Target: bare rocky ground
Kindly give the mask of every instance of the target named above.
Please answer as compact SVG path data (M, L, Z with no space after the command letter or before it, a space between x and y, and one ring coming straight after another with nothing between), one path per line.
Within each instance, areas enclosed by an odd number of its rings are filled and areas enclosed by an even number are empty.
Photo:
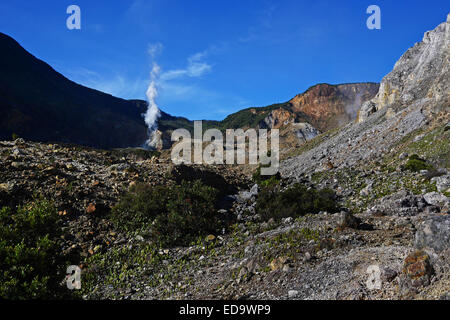
M71 146L27 142L20 140L0 142L0 195L3 205L18 206L38 194L55 200L65 233L60 243L63 253L79 253L79 261L72 262L83 267L83 279L87 279L82 294L84 299L447 299L450 291L449 248L450 233L448 156L449 152L447 117L443 116L421 127L413 134L400 136L390 151L372 161L366 160L353 163L351 167L325 167L316 161L316 169L286 176L281 183L287 186L298 181L309 186L330 187L339 195L343 212L333 214L325 212L263 223L255 209L259 191L243 168L226 166L212 167L175 167L168 161L140 150L104 151ZM228 200L229 210L236 218L236 223L223 234L211 235L188 247L158 248L139 234L121 234L108 219L110 209L130 186L138 182L153 184L173 184L177 182L177 174L193 178L210 175L216 180L223 178L227 186L233 186ZM436 165L437 171L415 173L402 170L408 154L417 153ZM312 139L310 149L299 156L297 163L303 164L301 157L318 157L324 147ZM369 265L378 268L382 288L370 286ZM283 174L293 160L287 160L281 167ZM97 277L97 271L106 269L110 273Z

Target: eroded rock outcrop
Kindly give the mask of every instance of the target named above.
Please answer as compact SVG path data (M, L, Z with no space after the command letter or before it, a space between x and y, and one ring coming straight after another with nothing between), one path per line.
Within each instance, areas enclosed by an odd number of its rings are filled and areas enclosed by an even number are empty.
M395 65L393 70L383 78L377 95L370 101L365 102L362 106L359 113L357 121L362 122L366 120L372 113L384 108L392 108L392 110L397 110L412 104L418 104L422 105L429 110L440 111L450 106L450 88L448 79L450 79L450 13L446 21L437 26L434 30L425 32L423 39L405 52Z
M374 97L378 90L380 84L374 83L354 83L352 84L342 84L338 85L320 84L314 86L310 88L304 93L298 95L289 101L290 109L296 114L306 115L307 121L319 130L324 131L344 125L356 118L358 110L362 103Z
M293 123L292 126L298 139L305 142L310 140L320 134L320 131L319 131L311 125L308 123Z
M289 111L282 108L280 108L270 112L260 123L259 126L261 128L278 129L283 126L285 126L295 121L296 115Z

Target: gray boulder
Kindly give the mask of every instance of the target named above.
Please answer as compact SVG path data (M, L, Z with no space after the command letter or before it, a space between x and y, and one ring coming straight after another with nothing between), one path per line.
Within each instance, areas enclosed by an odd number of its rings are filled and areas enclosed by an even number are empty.
M343 211L340 213L339 220L339 225L342 227L346 227L350 228L357 229L361 222L361 220L353 215L353 214Z
M358 122L362 122L366 120L370 115L377 111L376 107L376 103L372 101L366 101L361 107L358 114Z
M310 124L308 123L293 123L292 126L295 130L295 133L297 137L301 142L305 142L310 140L314 138L321 133L320 132L319 130L318 130Z
M420 212L424 211L427 205L427 204L421 195L417 196L405 190L402 190L392 195L388 195L376 201L375 205L369 209L369 213L381 213L386 215L405 216L412 216L416 215Z
M256 197L259 191L259 186L256 184L252 186L252 188L248 191L243 191L239 192L238 197L238 201L241 202L246 202L250 200L254 197Z
M449 174L441 176L432 178L431 181L436 183L436 187L439 192L443 192L447 191L450 187L450 176Z
M417 231L415 235L414 246L419 249L426 248L430 248L437 252L441 252L449 248L450 242L450 215L443 215L441 216L434 216L425 221L419 226Z
M429 192L431 193L424 194L423 198L428 204L441 207L448 205L449 199L449 198L444 195L437 192Z

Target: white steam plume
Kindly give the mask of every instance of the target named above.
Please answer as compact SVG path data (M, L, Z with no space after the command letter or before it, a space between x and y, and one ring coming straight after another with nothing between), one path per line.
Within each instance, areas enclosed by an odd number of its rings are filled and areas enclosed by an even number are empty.
M145 144L149 147L155 147L157 142L157 136L154 134L157 129L157 120L160 116L160 111L157 105L156 100L158 94L157 83L157 79L160 71L160 67L154 62L151 74L151 81L146 93L148 102L148 107L144 117L145 122L147 125L149 133L149 137Z
M144 120L148 128L149 137L145 144L148 147L155 148L158 138L156 134L157 126L157 121L161 114L156 101L158 94L157 82L159 77L160 72L160 68L157 63L153 62L153 66L150 75L150 83L146 93L147 98L148 102L148 107L146 112L144 116ZM153 61L156 54L162 50L162 45L158 43L150 46L148 51Z

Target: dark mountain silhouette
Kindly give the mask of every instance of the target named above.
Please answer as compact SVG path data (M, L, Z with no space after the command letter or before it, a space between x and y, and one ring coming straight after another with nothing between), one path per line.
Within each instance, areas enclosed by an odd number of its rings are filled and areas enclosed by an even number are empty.
M44 62L36 58L19 45L14 39L0 32L0 140L10 139L13 133L27 139L38 141L54 141L75 143L90 146L104 148L137 146L142 145L147 136L147 130L141 114L145 111L145 107L80 85L66 78Z

